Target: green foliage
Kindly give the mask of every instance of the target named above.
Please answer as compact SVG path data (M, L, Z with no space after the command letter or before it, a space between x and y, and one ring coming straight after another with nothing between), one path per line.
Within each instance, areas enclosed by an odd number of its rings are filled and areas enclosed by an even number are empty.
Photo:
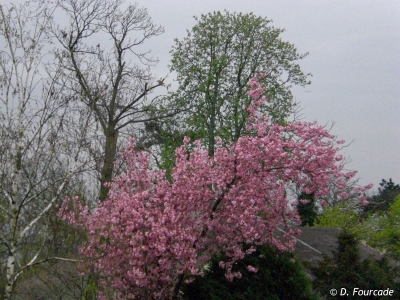
M265 94L270 98L264 109L275 122L283 124L296 105L290 89L293 84L303 86L309 84L308 75L302 72L297 62L307 56L299 54L293 45L280 39L280 35L283 31L272 26L270 20L252 14L232 13L226 12L212 12L195 19L197 23L183 40L176 40L172 52L171 71L176 71L179 85L178 91L172 95L174 105L179 105L183 108L187 108L187 112L176 117L177 129L183 133L196 133L197 137L203 139L209 150L209 154L213 156L215 136L220 136L225 144L238 139L245 131L247 112L243 108L248 106L250 100L247 96L248 81L258 73L262 72L266 74L265 83Z
M400 286L397 281L400 277L400 268L391 266L386 258L379 260L375 260L371 258L365 260L361 260L360 251L358 246L358 242L354 234L343 231L338 238L338 246L337 251L332 251L333 255L332 258L327 255L315 266L309 267L315 277L313 284L314 289L319 292L322 296L327 296L327 299L342 299L339 293L335 296L330 296L329 291L334 288L339 292L341 288L345 288L349 291L353 291L354 287L367 290L372 289L385 289L389 288L394 290L394 295L400 294ZM353 296L351 292L347 298L354 299L359 299ZM379 299L377 296L373 299Z
M233 267L233 272L241 272L242 278L235 278L231 283L224 277L225 271L219 267L219 261L226 259L222 257L214 257L210 263L210 267L205 273L204 277L198 277L192 283L188 284L184 287L184 299L209 300L216 300L257 299L262 300L297 299L316 299L311 292L311 285L298 261L294 259L293 253L285 252L281 252L268 245L258 246L256 252L248 255ZM251 272L246 268L250 265L258 269L257 273Z
M367 241L370 245L379 249L386 251L390 254L400 259L400 195L395 198L393 202L389 207L386 213L376 214L368 218L368 222L366 225L369 227L370 231Z
M98 289L98 277L99 276L92 274L88 276L88 278L86 286L82 293L81 298L80 300L95 300L97 299Z
M314 226L319 227L336 227L358 235L362 233L364 229L361 223L361 216L355 211L351 208L347 207L345 203L337 203L335 206L325 208L322 214L318 215L315 221Z
M315 198L314 194L310 194L302 193L298 196L299 203L298 201L297 210L301 220L301 226L313 226L315 220L317 216L317 211L315 203ZM306 200L309 202L305 203L299 200L301 200Z
M319 227L336 227L345 230L354 234L359 238L367 242L367 244L397 258L400 258L400 194L392 202L386 211L379 211L366 216L346 206L342 203L336 204L335 206L326 208L322 214L317 217L314 226Z
M151 136L152 138L151 144L159 144L161 151L160 156L161 160L157 162L159 168L166 170L166 174L167 178L171 179L171 172L174 165L175 159L175 149L183 144L184 136L187 136L194 140L196 137L195 133L191 132L187 132L183 133L176 129L178 126L173 118L169 118L164 120L163 122L159 121L151 121L145 123L145 128L146 134ZM138 149L141 149L139 144Z

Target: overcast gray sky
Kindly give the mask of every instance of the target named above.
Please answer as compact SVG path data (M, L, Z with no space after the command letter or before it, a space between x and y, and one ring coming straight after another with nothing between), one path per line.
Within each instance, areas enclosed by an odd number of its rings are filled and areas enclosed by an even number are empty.
M303 108L303 116L306 121L317 121L321 124L336 122L331 132L348 142L355 141L341 153L352 159L348 167L359 171L358 176L362 184L373 183L377 187L382 178L392 178L396 183L400 183L400 13L400 0L374 1L363 0L353 1L345 0L331 1L315 0L303 1L261 0L245 1L241 0L195 1L173 0L148 0L137 2L147 8L153 21L165 27L165 33L146 44L161 61L155 70L162 77L168 73L169 53L175 38L182 39L195 23L193 16L226 9L232 12L250 12L271 19L275 27L286 29L282 39L295 44L300 53L310 52L301 63L303 71L313 73L312 84L304 88L294 89L294 95Z

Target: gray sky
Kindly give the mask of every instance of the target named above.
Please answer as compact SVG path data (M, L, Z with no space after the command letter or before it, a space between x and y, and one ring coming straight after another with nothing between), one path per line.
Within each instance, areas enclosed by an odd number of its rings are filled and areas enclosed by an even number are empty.
M165 27L165 34L155 38L147 43L153 54L159 57L161 63L153 70L161 76L167 75L170 56L169 52L176 38L182 39L195 23L193 16L226 9L232 12L250 12L272 20L275 27L287 29L281 38L294 44L301 53L309 52L309 56L301 62L303 71L313 73L312 84L304 88L296 88L293 93L303 109L303 118L307 121L317 121L321 124L335 122L332 133L349 142L354 141L351 145L343 150L342 154L352 159L347 168L359 171L358 175L361 184L373 183L376 189L381 179L393 178L395 183L400 183L400 23L400 1L376 1L361 0L355 1L343 0L331 1L315 0L311 1L261 0L245 1L241 0L195 1L173 0L145 0L138 3L147 8L153 21ZM173 76L167 79L172 82Z

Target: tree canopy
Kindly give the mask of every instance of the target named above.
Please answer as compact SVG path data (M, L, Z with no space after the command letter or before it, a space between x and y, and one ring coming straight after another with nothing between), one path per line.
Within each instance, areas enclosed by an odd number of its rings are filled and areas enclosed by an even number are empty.
M176 72L179 86L178 91L172 95L184 107L188 109L187 114L181 114L176 121L182 129L196 138L203 138L211 156L214 151L214 138L219 136L225 144L236 140L246 132L245 123L249 114L243 107L248 107L250 102L246 94L247 84L252 77L261 72L266 75L262 80L265 87L264 94L269 97L269 101L263 105L263 109L275 123L282 124L293 111L295 104L291 91L291 85L298 85L303 86L309 84L308 75L303 73L298 62L308 54L299 54L293 44L283 41L280 36L283 30L273 27L270 20L253 14L231 13L226 11L209 13L195 18L197 23L183 40L176 39L172 51L171 70Z

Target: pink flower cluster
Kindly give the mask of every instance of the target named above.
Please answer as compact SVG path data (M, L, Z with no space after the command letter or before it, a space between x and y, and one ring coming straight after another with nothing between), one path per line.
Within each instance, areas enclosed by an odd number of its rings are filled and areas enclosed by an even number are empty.
M252 103L248 109L250 113L248 128L255 131L255 136L243 136L226 148L217 142L214 158L209 156L198 140L194 143L194 149L189 151L189 138L184 139L184 145L176 150L176 164L172 172L172 182L167 181L162 170L150 171L148 153L136 151L131 140L121 155L124 168L111 184L108 199L100 204L92 214L64 214L65 219L80 226L85 226L90 234L89 242L80 250L85 257L102 256L93 263L96 271L110 281L117 293L116 298L139 299L170 299L183 279L189 282L193 276L201 275L203 267L215 253L223 252L229 258L219 264L226 270L226 277L231 280L242 275L231 271L233 264L253 250L243 250L243 244L261 244L268 243L282 250L292 249L294 242L292 236L296 231L288 229L288 234L281 236L276 234L277 225L286 226L292 221L299 221L296 212L289 210L285 187L289 184L296 184L300 190L313 193L318 197L329 193L327 186L331 181L348 182L356 173L344 173L342 165L337 163L343 158L337 154L338 149L334 137L315 123L296 122L286 126L271 124L266 116L258 112L258 107L266 100L262 95L262 89L256 77L250 81ZM368 186L357 190L363 202L362 194ZM254 267L248 266L249 272L258 272Z

